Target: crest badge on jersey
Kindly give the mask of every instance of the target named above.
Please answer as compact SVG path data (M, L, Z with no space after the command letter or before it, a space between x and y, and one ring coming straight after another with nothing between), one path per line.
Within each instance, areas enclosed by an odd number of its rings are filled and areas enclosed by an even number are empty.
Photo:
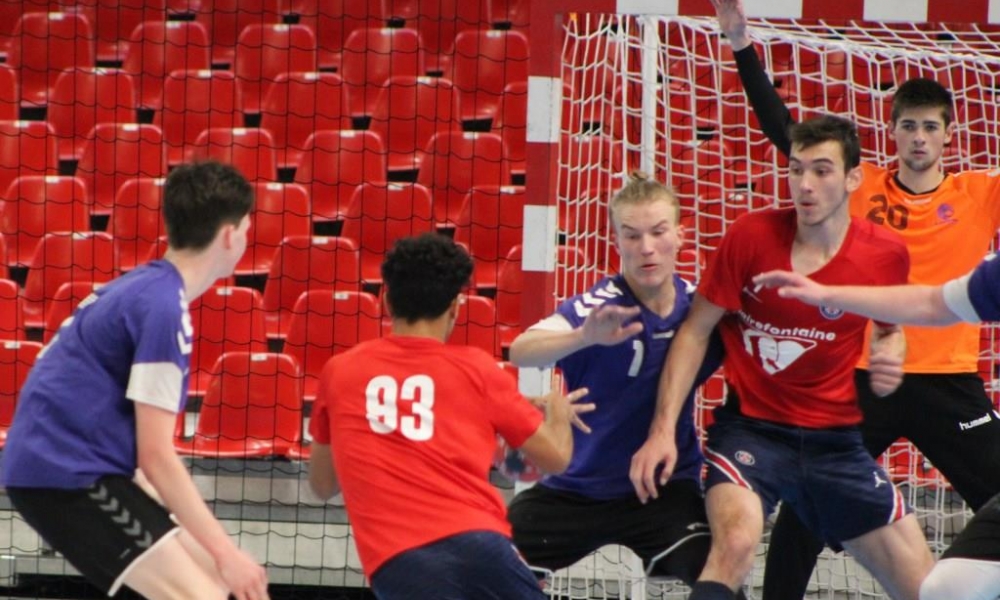
M753 466L756 461L754 456L749 452L744 450L740 450L735 453L735 457L736 461L746 466Z
M844 313L844 311L840 309L835 309L830 307L824 306L820 306L819 308L821 315L825 318L829 320L835 320L840 318Z

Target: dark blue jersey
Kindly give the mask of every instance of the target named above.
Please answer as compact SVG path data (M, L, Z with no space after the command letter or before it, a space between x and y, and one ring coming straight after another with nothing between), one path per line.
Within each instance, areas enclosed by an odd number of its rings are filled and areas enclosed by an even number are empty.
M181 275L168 261L157 261L141 267L95 291L82 302L40 354L23 387L0 465L0 485L18 487L85 488L104 475L133 476L137 466L135 401L178 413L186 401L189 360L193 333Z
M555 311L573 328L580 327L591 310L603 304L627 307L639 306L644 327L641 333L615 346L591 346L560 359L556 364L563 372L568 389L587 387L590 391L585 401L596 403L596 410L583 416L593 431L588 435L574 429L574 452L570 466L563 474L544 478L544 485L598 499L621 498L635 493L628 474L632 457L647 439L655 408L659 380L672 340L688 312L695 286L674 275L676 298L674 308L668 317L662 318L644 307L636 298L621 275L603 279L586 293L568 299ZM700 480L703 458L693 421L694 395L692 390L679 417L676 428L678 459L672 478ZM698 377L698 386L718 368L721 358L721 346L714 341ZM550 318L535 326L541 329L557 327L562 321Z
M1000 261L995 254L990 254L970 273L945 284L944 295L946 304L955 315L967 322L1000 321Z

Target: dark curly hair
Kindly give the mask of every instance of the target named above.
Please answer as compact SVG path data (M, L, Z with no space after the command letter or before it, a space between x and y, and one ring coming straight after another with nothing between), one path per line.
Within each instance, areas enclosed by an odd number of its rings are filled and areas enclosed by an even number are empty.
M798 147L804 150L828 141L837 142L841 148L845 172L859 166L861 154L860 143L856 126L850 121L842 117L831 115L823 115L789 126L789 134L793 147Z
M419 236L399 239L387 254L380 269L386 288L386 293L393 317L405 319L408 324L424 319L434 319L442 315L469 281L473 268L472 260L466 251L449 238L436 234L427 233Z

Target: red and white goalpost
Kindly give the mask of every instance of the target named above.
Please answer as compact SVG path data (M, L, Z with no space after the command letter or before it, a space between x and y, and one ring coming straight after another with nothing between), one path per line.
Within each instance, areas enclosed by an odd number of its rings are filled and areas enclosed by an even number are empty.
M720 36L708 0L657 1L555 0L532 3L532 34L527 127L527 200L524 223L524 294L522 324L531 324L551 312L556 301L580 290L600 274L616 269L616 258L609 242L606 203L631 169L654 173L679 191L688 234L679 269L696 279L729 224L742 213L788 201L783 165L761 133L746 102L727 41ZM854 0L832 3L820 0L746 1L754 42L778 88L798 119L824 111L851 117L860 126L864 160L889 165L896 153L886 133L892 94L898 83L914 75L938 79L953 91L958 132L943 161L948 170L1000 167L1000 0ZM909 443L898 443L885 455L886 465L917 511L933 551L940 554L969 516L962 501ZM684 586L647 582L635 558L614 548L553 578L553 594L576 598L687 597ZM810 586L810 598L885 598L872 578L843 555L824 554ZM992 392L995 372L994 329L985 330L982 369ZM722 401L724 387L718 375L701 393L702 414ZM522 370L522 386L532 391L542 382L535 370ZM750 582L752 597L759 597L762 559Z

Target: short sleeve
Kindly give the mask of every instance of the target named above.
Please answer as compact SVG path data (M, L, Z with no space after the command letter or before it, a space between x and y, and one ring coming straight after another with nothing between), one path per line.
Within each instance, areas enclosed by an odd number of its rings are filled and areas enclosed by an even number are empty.
M331 395L332 391L329 385L335 366L336 361L329 361L322 370L317 391L317 395L313 402L310 415L309 433L314 442L325 445L330 445L330 424L329 407L332 400Z
M178 413L186 399L186 382L192 346L193 331L182 288L174 287L161 294L150 294L130 304L129 310L124 316L125 323L135 347L126 395L131 400Z
M516 380L488 360L484 360L484 389L487 393L493 425L499 434L513 447L519 447L536 432L544 419L542 412L531 404L517 389Z
M745 220L741 219L733 225L724 237L699 284L698 293L714 304L730 311L738 310L741 305L740 295L746 277L744 272L746 262L741 258L748 254Z
M944 284L943 294L945 303L953 313L964 321L970 322L993 321L1000 320L1000 260L992 254L970 273Z

